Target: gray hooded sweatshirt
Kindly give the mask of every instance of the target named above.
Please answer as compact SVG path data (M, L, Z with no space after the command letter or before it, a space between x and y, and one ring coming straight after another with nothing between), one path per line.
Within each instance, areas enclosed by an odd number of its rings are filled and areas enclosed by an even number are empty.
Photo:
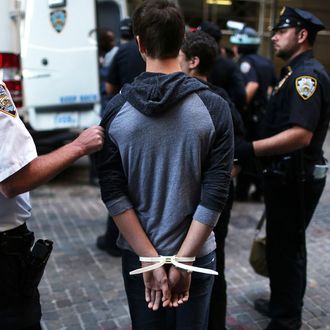
M216 224L227 198L230 176L233 160L233 131L230 111L227 103L219 96L211 92L206 85L195 79L178 72L172 74L144 73L137 77L133 83L125 85L119 94L109 102L105 116L100 125L105 126L106 136L103 150L96 155L96 161L100 182L102 199L113 217L131 208L134 209L140 222L151 242L160 255L173 255L177 253L189 229L192 219L213 227ZM213 231L197 256L204 256L216 248ZM117 243L120 248L133 250L121 235Z

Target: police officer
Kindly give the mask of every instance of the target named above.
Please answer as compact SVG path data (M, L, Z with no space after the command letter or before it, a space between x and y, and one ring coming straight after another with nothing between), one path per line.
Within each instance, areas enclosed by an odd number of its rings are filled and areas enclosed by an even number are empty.
M282 58L286 63L282 69L279 82L275 88L266 113L264 139L252 142L255 155L264 159L264 192L267 221L267 259L271 290L270 303L259 299L254 303L257 310L270 316L271 321L266 330L295 330L300 328L303 302L306 285L306 254L305 231L311 219L325 185L327 167L322 148L329 125L330 111L330 80L325 69L313 56L312 50L317 32L325 28L319 19L309 12L289 7L285 7L282 11L278 24L273 28L274 34L272 39L276 56Z
M271 61L265 57L258 54L257 53L261 41L256 31L251 27L245 26L240 30L238 30L229 38L234 52L238 57L238 64L244 79L247 98L245 107L242 113L243 120L246 128L246 140L251 141L261 138L261 124L263 120L268 101L269 92L275 84L276 80L274 67ZM247 200L251 183L255 184L255 190L252 195L254 200L258 200L262 197L261 180L261 176L254 163L246 163L237 179L236 196L238 200Z
M120 21L120 26L121 44L116 54L113 59L111 66L110 66L105 88L107 93L112 96L118 93L122 87L126 83L131 83L137 75L145 71L145 63L142 58L140 54L136 43L133 35L132 24L132 18L126 18Z
M223 49L220 45L221 38L222 36L221 31L218 25L212 22L205 21L201 23L198 29L207 33L215 39L219 48L219 54L213 67L209 75L208 80L214 85L223 88L228 94L231 100L235 105L238 110L241 111L245 105L246 97L243 78L236 64L233 60L224 56L222 51Z
M244 79L247 101L247 106L244 112L246 115L247 134L247 138L252 140L260 138L260 126L268 101L268 91L274 86L276 82L274 67L271 61L265 57L258 54L257 53L261 41L256 31L250 27L246 26L240 31L239 31L230 37L230 42L235 54L238 54L238 64Z
M34 235L28 229L25 223L30 217L31 209L28 191L49 180L74 161L84 155L101 149L104 137L103 129L98 126L85 130L78 138L69 144L47 155L37 157L36 149L33 141L20 118L10 95L4 83L0 81L0 136L1 140L0 151L0 277L0 330L36 330L41 329L40 324L41 313L38 288L23 290L23 285L26 281L28 262L30 255L30 249L34 240Z

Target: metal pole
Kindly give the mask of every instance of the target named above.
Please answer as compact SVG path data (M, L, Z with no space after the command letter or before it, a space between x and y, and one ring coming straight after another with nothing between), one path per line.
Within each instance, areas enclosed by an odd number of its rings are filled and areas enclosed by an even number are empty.
M278 4L278 0L272 0L271 9L271 13L270 17L271 19L270 23L272 28L275 24L277 12ZM269 50L271 59L274 60L274 56L272 44L271 39L269 39Z
M207 3L206 0L202 0L203 2L203 20L206 21L208 20L208 10L209 8Z
M265 0L260 0L259 6L260 4L259 14L258 31L259 36L262 36L263 38L264 30L265 12Z

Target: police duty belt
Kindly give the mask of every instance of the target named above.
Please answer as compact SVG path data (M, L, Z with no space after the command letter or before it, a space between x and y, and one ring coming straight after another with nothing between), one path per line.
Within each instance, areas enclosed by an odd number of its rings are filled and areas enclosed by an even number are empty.
M175 256L169 256L147 257L139 257L140 262L154 262L154 264L147 266L139 268L128 273L131 275L135 275L154 270L161 267L165 264L171 264L180 270L185 271L190 273L194 271L196 272L213 275L218 275L218 272L213 270L184 264L183 262L191 262L195 261L196 257L179 257Z

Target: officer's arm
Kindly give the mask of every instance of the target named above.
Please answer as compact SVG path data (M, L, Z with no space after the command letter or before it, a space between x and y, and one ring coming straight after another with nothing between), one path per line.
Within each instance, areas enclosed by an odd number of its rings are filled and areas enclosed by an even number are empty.
M40 185L45 183L62 171L76 160L83 156L101 149L103 144L104 136L103 128L99 126L94 126L84 131L72 142L48 154L37 157L24 167L0 183L0 191L6 198L12 198L17 195L33 189Z
M293 127L271 137L265 139L259 140L253 142L253 146L254 152L257 157L265 156L269 156L282 154L289 153L307 146L310 144L313 134L311 131L299 126L293 126Z
M251 102L259 87L259 83L254 81L252 81L248 83L245 88L246 90L246 101L248 105Z

